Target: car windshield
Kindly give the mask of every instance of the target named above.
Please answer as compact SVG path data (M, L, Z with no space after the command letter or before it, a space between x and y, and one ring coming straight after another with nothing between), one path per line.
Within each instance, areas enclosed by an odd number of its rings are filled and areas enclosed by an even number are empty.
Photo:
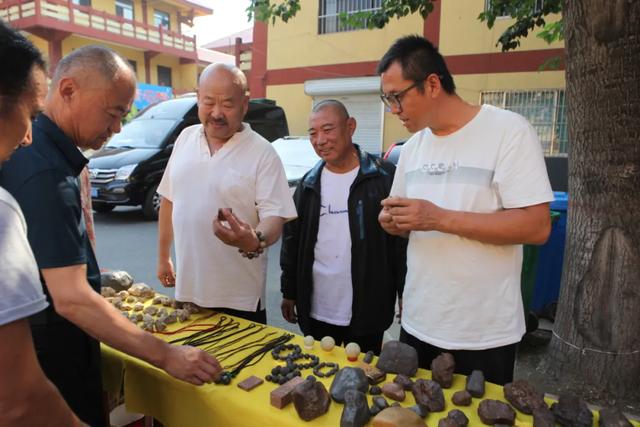
M299 179L319 161L320 159L315 152L308 138L282 138L273 142L272 145L282 160L288 181Z
M168 135L176 124L176 120L162 119L135 119L124 126L120 132L112 137L107 144L105 148L159 148Z

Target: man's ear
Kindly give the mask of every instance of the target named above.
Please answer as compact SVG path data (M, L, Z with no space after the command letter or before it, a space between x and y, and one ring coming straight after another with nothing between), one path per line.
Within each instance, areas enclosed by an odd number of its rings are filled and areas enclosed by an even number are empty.
M430 74L427 78L425 82L426 85L431 89L432 97L435 98L441 93L442 89L442 87L440 79L436 74Z
M65 102L69 102L77 95L78 87L76 81L71 77L64 77L59 80L55 89L58 94Z
M353 117L349 117L346 124L349 132L349 135L352 136L355 132L357 125L356 119Z

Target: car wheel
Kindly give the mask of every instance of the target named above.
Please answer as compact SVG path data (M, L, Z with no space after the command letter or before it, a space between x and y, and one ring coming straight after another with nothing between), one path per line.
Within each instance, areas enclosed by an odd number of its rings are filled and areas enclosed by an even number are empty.
M115 205L105 203L101 202L92 202L92 208L95 212L102 213L107 213L112 211L115 207Z
M158 184L154 184L148 191L145 197L144 202L142 206L143 213L145 217L151 220L157 220L160 206L160 201L161 196L157 192Z

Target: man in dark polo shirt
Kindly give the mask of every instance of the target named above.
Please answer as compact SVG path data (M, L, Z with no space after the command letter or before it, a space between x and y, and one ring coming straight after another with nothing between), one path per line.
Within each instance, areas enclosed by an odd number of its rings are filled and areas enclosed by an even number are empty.
M49 297L53 302L48 309L32 318L32 328L37 354L44 371L80 418L92 426L105 426L105 415L102 404L99 340L165 370L174 377L197 385L212 381L220 371L219 363L208 354L196 348L170 345L141 330L126 319L99 295L100 277L97 262L86 231L82 209L78 176L88 161L78 148L98 149L111 135L120 131L122 118L127 114L135 93L135 78L126 61L112 50L98 46L85 46L62 59L54 75L44 111L33 123L33 144L16 152L0 171L0 184L12 194L21 206L28 226L28 237Z

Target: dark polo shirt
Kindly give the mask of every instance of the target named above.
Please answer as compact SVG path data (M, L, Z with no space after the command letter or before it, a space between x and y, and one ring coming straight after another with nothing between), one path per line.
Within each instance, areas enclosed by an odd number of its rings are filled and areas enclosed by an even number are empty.
M18 149L0 170L0 185L10 192L20 205L27 223L28 239L40 269L63 267L83 264L87 264L87 278L93 289L99 292L100 286L100 275L95 256L86 231L80 196L80 184L78 176L88 161L61 129L44 114L40 114L33 122L33 142L31 146ZM32 318L32 324L39 324L62 321L50 304L48 309Z

